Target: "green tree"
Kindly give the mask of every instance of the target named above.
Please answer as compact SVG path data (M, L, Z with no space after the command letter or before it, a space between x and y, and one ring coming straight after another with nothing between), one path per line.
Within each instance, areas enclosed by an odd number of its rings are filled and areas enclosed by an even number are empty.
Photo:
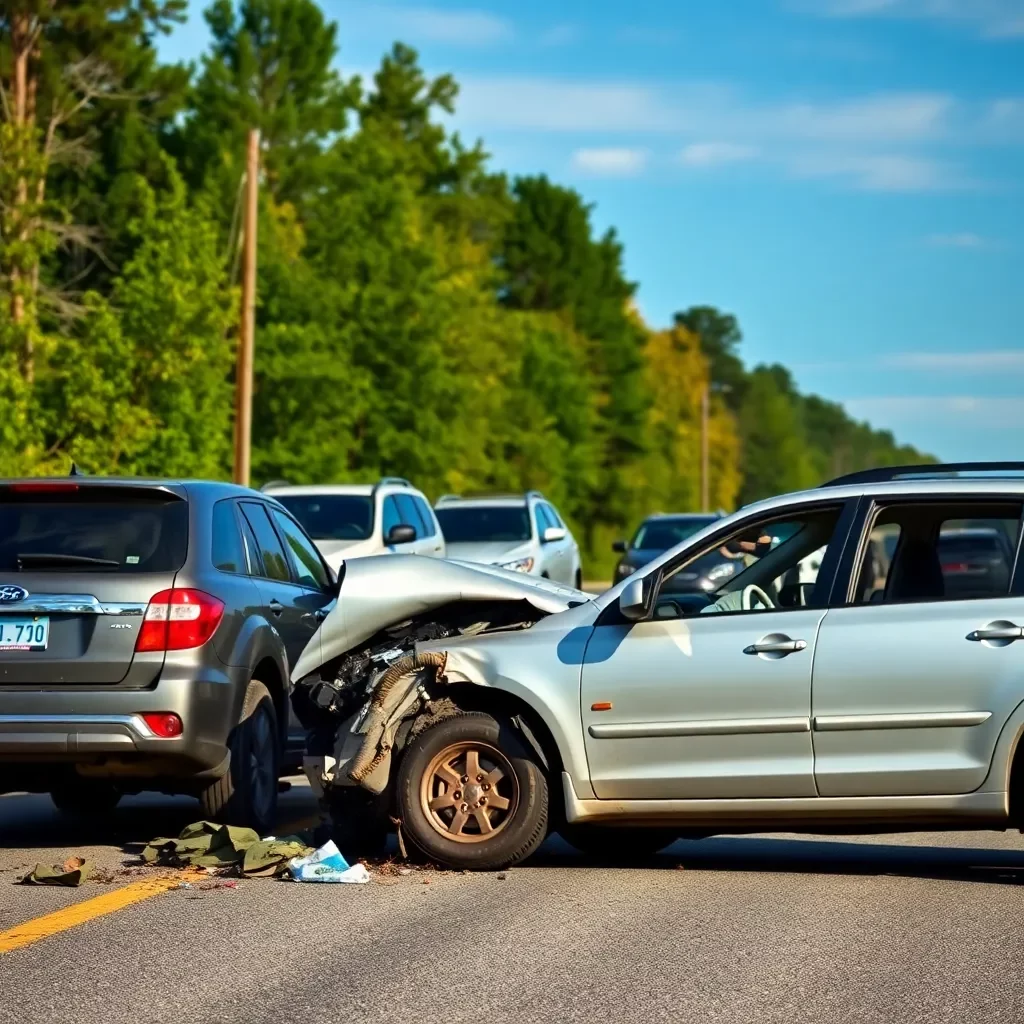
M695 306L675 314L674 322L690 331L699 338L701 349L709 363L711 382L718 386L728 406L735 411L742 403L746 379L746 370L739 354L742 332L735 317L708 306Z

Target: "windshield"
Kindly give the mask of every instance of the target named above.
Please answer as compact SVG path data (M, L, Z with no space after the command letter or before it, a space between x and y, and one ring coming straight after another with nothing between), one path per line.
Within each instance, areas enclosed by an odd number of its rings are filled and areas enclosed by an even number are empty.
M456 543L516 542L529 540L531 536L530 522L527 507L523 506L488 506L436 508L435 512L447 543Z
M185 562L188 534L188 507L185 501L152 499L113 501L87 495L69 499L67 495L34 496L0 500L0 571L16 571L165 573L176 571Z
M371 496L344 494L285 494L274 496L294 517L313 540L361 540L370 537L373 531L374 509Z
M689 516L677 518L649 520L642 523L630 545L631 548L664 551L685 540L716 521L716 517L706 517Z

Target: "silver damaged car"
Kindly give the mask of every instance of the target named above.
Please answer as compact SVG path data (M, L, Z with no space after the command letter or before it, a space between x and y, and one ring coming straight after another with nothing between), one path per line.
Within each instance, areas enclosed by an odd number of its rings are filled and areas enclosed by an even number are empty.
M523 861L554 831L585 852L610 859L656 852L678 838L772 830L841 834L910 830L1020 827L1024 796L1024 569L1020 557L1024 464L960 464L865 471L810 491L763 501L712 523L599 597L499 568L407 556L360 559L344 566L337 603L293 669L295 711L308 731L306 771L330 816L341 849L356 855L378 849L397 824L403 842L431 860L458 868L495 869ZM681 593L671 581L691 563L725 547L743 566L711 593Z

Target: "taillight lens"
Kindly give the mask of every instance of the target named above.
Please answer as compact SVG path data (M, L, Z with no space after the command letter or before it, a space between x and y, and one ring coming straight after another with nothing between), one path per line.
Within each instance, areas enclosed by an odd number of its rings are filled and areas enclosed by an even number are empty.
M153 733L160 738L175 738L181 735L183 731L183 725L179 716L173 713L157 712L155 713L143 713L141 716Z
M158 593L149 602L135 648L137 652L184 650L196 648L207 642L216 630L223 616L224 602L201 591L184 588L176 588Z

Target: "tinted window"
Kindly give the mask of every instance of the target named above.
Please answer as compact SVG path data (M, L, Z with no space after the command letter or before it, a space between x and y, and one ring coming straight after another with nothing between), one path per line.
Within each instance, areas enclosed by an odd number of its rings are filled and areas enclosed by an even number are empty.
M307 534L315 540L355 540L368 538L373 532L373 501L369 496L332 494L316 495L283 494L274 496L303 527Z
M534 508L534 520L536 528L537 537L543 536L544 531L550 524L543 505L538 503Z
M424 525L424 537L433 537L436 533L436 528L433 516L427 503L421 498L414 496L412 500L420 514L420 517Z
M271 579L286 581L291 578L285 554L278 537L274 530L264 506L245 502L242 506L246 518L255 534L263 566L263 575Z
M410 495L401 494L395 496L401 518L402 523L413 527L416 531L418 539L426 536L426 528L421 519L418 508Z
M212 548L212 558L214 566L219 570L231 573L247 573L248 569L233 501L221 501L214 504L212 520L213 537Z
M630 544L630 548L660 551L666 551L718 520L714 517L687 516L676 518L658 518L645 521L640 527Z
M386 543L390 532L393 527L402 524L401 514L393 495L384 499L382 510L382 535Z
M565 528L565 524L561 519L554 507L550 505L544 505L545 509L554 526L562 528Z
M446 541L450 543L469 543L523 541L530 539L531 533L529 514L525 505L508 506L442 507L434 509Z
M243 516L240 522L243 542L249 566L249 573L254 576L263 576L264 572L256 538L249 523Z
M178 570L186 560L188 533L188 505L184 500L111 499L97 487L93 496L84 488L79 492L46 494L10 492L0 488L0 570L125 572L130 573L166 573Z
M327 573L319 556L313 546L289 517L275 510L273 514L276 523L285 540L293 572L299 583L312 588L325 589L329 582Z

